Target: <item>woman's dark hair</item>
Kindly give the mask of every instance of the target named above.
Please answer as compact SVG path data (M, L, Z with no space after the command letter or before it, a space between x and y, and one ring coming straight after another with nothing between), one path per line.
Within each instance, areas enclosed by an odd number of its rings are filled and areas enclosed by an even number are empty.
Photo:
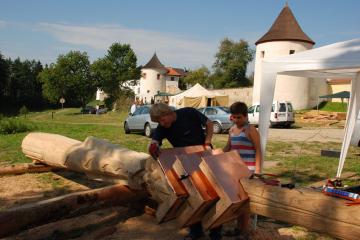
M230 107L230 113L233 114L241 114L245 116L247 116L248 112L248 109L246 104L242 102L237 102L233 103Z

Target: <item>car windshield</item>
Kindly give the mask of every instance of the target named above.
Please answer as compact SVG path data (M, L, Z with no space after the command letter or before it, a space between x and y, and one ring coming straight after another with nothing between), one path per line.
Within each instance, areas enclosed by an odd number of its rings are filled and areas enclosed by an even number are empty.
M220 109L226 113L230 113L229 108L225 107L219 107L219 109Z

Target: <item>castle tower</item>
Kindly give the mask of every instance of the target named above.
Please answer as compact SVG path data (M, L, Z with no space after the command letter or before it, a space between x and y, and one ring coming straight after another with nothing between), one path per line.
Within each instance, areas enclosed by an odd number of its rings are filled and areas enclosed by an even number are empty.
M286 4L267 33L260 38L256 43L255 69L253 93L253 103L260 102L260 90L261 78L262 60L267 58L283 56L307 50L312 48L315 42L304 33L288 5ZM274 100L284 100L291 101L295 109L303 109L311 107L313 95L317 95L317 91L311 90L309 79L301 77L285 76L277 76L276 86L275 87ZM316 88L320 88L320 86L313 86Z
M166 88L165 74L166 74L168 70L167 69L160 61L155 53L148 63L144 65L142 69L141 68L140 88L140 92L139 97L143 98L144 102L146 98L147 103L150 103L152 97L160 92L165 92Z

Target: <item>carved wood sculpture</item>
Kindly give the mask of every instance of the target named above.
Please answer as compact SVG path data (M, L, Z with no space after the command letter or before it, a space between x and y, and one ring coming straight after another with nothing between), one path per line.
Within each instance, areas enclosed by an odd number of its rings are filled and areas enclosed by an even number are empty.
M144 187L159 204L156 215L160 222L178 218L181 228L200 220L205 228L213 228L239 216L248 207L254 213L309 228L316 231L323 232L341 239L357 239L360 234L360 208L356 206L349 207L345 205L346 200L329 197L310 189L298 188L293 190L272 186L268 186L255 179L248 179L250 173L236 152L223 153L207 151L201 146L163 150L158 162L152 159L146 153L140 153L91 137L81 142L58 135L41 133L31 133L25 137L22 145L23 151L30 158L48 165L86 173L111 181L120 182L133 188L140 188ZM24 221L7 222L7 219L12 219L17 216L18 212L10 209L0 212L0 223L12 229L19 229L16 225L21 222L20 227L24 226ZM131 201L135 199L134 192L128 192L121 189L122 198ZM28 212L33 212L32 216L41 216L41 209L34 208L28 209L24 206L21 211Z

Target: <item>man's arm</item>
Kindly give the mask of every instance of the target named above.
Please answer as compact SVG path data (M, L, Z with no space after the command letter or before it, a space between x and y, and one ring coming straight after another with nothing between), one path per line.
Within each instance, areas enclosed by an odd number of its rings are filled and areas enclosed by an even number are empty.
M204 145L205 144L211 144L213 133L213 123L212 121L208 119L206 122L205 126L206 130L206 136Z

